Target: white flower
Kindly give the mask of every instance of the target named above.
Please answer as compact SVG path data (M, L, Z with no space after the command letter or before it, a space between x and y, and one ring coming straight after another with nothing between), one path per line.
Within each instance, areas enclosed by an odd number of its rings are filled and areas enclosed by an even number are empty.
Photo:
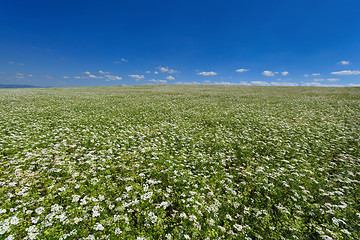
M189 218L190 221L196 221L196 219L197 219L195 215L190 215Z
M226 217L228 220L232 220L232 219L231 215L227 214Z
M72 195L73 199L72 198L72 202L78 202L80 198L80 196L78 195Z
M185 234L184 237L186 239L190 239L190 237L189 236Z
M169 240L171 240L171 233L170 235L169 233L165 235L165 238Z
M38 217L34 218L36 217L31 217L31 222L35 224L37 223L40 218L39 215Z
M13 235L9 235L6 239L5 237L5 240L14 240L15 239Z
M235 224L233 225L234 227L237 231L241 231L243 228L244 227L238 224Z
M82 221L84 219L76 217L74 219L75 224L76 224Z
M94 230L103 231L104 229L103 225L99 223L96 223L94 227Z
M149 192L145 193L145 194L141 196L141 199L145 200L151 198L151 197L153 193L154 192Z
M209 219L209 225L214 226L215 222L213 219Z
M44 209L43 207L40 207L36 209L35 212L40 215L41 214L43 213Z
M19 223L19 219L15 216L10 219L10 224L15 225L17 225Z
M121 234L123 232L119 229L121 228L117 228L115 231L115 235Z
M0 214L5 213L6 213L7 210L5 209L0 209Z
M129 192L131 190L132 190L133 187L132 186L129 186L125 187L126 191Z

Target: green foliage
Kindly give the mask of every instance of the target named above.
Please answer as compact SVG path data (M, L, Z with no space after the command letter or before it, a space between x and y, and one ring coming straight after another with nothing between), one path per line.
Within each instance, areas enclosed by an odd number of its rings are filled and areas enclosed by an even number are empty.
M37 89L0 89L0 239L238 239L360 239L360 190L359 186L360 144L360 88L261 87L241 86L171 86L139 86Z

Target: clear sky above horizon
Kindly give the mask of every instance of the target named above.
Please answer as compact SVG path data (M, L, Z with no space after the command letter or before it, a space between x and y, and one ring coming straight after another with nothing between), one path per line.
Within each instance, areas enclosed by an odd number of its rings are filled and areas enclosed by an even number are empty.
M187 1L100 1L66 0L38 1L2 0L0 8L0 84L14 84L42 86L96 86L130 84L168 84L179 83L265 85L306 86L360 86L360 1L355 0L299 1L280 0L226 1Z

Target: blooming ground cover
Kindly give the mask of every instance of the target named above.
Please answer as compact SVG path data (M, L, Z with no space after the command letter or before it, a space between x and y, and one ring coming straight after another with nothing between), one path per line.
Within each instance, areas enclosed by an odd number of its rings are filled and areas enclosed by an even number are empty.
M27 89L0 89L0 239L360 239L360 152L360 88L257 87L245 86L119 86L115 87Z

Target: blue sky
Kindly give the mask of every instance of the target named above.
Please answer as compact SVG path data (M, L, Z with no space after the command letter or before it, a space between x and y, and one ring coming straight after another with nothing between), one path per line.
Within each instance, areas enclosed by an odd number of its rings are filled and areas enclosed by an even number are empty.
M2 0L0 10L0 84L24 84L40 86L96 86L129 84L164 84L183 83L306 86L360 86L360 0L295 1L286 0L220 1L186 1L110 1L72 0L32 1Z

